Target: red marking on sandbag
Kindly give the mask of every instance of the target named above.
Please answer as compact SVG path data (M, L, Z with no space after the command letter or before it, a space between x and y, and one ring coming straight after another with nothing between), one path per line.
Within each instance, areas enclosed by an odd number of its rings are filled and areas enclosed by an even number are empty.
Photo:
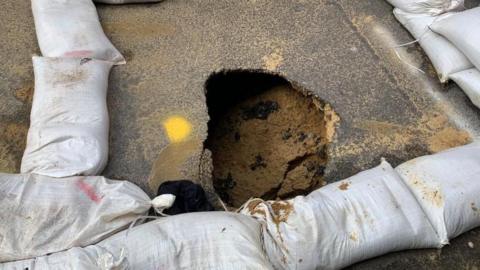
M81 190L93 201L97 203L98 203L101 201L101 197L99 196L98 195L93 187L87 183L82 180L84 179L79 179L76 183L77 187Z
M77 58L90 57L92 55L92 51L88 50L80 50L78 51L73 51L67 52L62 56L67 57L79 57Z

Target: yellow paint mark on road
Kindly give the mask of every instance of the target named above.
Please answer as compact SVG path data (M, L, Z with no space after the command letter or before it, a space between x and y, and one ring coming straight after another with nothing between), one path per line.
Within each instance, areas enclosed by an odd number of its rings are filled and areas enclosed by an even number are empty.
M183 117L179 116L170 116L163 124L170 142L181 142L185 140L190 134L192 129L192 125L191 124L188 120Z

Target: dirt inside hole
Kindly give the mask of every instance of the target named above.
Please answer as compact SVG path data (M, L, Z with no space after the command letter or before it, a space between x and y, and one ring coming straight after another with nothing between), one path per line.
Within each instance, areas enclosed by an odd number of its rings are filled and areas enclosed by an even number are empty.
M209 134L205 147L212 151L213 165L213 181L215 189L222 199L231 206L238 207L251 197L259 197L265 199L287 198L301 194L305 194L316 188L325 184L323 177L325 167L328 160L326 148L333 135L338 118L329 105L297 89L285 79L279 76L260 72L239 70L241 71L227 71L213 74L206 83L207 103L211 119L209 123Z

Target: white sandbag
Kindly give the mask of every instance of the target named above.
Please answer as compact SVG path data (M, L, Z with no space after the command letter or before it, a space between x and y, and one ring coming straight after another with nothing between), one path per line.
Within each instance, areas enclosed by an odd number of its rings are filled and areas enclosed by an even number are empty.
M30 258L79 246L85 246L96 243L127 226L140 215L145 215L152 206L152 202L142 190L133 184L126 181L119 181L109 180L102 177L73 177L60 179L31 174L0 174L0 262Z
M81 270L112 270L129 269L122 264L116 265L114 256L107 251L97 246L89 246L85 248L81 248L75 247L63 252L55 253L51 255L39 257L32 259L4 263L0 263L0 270Z
M160 2L164 0L93 0L98 3L113 4L122 4L139 3L151 3Z
M465 146L454 148L434 155L426 156L414 159L404 163L397 167L396 170L401 176L410 188L434 226L444 244L448 243L448 240L453 238L467 231L480 225L480 144L476 143Z
M104 61L90 59L33 57L33 63L35 78L35 88L30 118L30 128L28 132L26 148L22 159L21 168L21 173L34 173L56 177L63 177L77 175L98 175L106 165L108 158L108 138L109 122L106 99L109 72L113 63Z
M451 79L457 83L471 100L473 104L480 108L480 72L477 68L474 68L466 70L450 75Z
M91 0L31 0L38 42L43 56L50 57L64 57L91 58L113 62L117 64L124 64L125 60L122 56L105 35L99 20L96 8Z
M411 13L415 13L433 15L437 15L451 11L464 9L464 0L386 0L393 6L407 12Z
M124 248L125 258L128 263L129 269L272 269L265 252L262 247L261 226L256 220L239 214L223 212L199 212L173 216L144 224L133 228L125 241L125 233L121 233L99 243L98 245L113 254L119 255Z
M121 232L95 245L78 250L59 253L31 260L16 262L0 265L0 270L22 269L18 266L33 265L33 269L91 270L96 269L140 269L144 270L155 269L196 269L201 270L220 269L224 270L247 269L273 269L266 256L262 246L261 226L255 219L239 214L221 212L193 213L167 217L132 228L127 237L127 231ZM79 260L77 256L82 256L83 260Z
M442 83L448 81L450 75L456 72L471 68L473 67L472 63L467 59L465 55L460 51L451 43L443 37L433 32L427 27L440 17L429 16L431 15L407 13L397 8L395 8L393 12L398 21L410 32L415 39L419 40L419 43L431 61Z
M270 259L277 269L339 269L359 261L381 255L389 252L407 249L441 247L440 240L415 198L390 165L384 161L377 167L360 173L345 180L322 187L305 197L299 196L291 200L262 202L257 200L249 201L241 213L254 216L267 227L264 234L266 249Z
M476 7L459 13L449 14L441 19L434 22L430 27L435 32L445 37L457 47L473 64L478 69L480 69L480 7Z

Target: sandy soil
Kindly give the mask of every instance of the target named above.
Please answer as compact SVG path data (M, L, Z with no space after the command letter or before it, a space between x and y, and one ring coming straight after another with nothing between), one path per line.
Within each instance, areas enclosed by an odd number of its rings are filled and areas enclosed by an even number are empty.
M331 113L326 118L325 107L318 102L287 85L274 87L240 102L227 111L213 128L209 142L209 147L213 154L214 176L214 184L223 199L234 206L239 206L251 197L261 197L265 199L286 198L296 195L306 193L319 186L324 184L323 176L327 157L325 149L329 141L328 137L332 136L331 125L326 124L332 121Z

